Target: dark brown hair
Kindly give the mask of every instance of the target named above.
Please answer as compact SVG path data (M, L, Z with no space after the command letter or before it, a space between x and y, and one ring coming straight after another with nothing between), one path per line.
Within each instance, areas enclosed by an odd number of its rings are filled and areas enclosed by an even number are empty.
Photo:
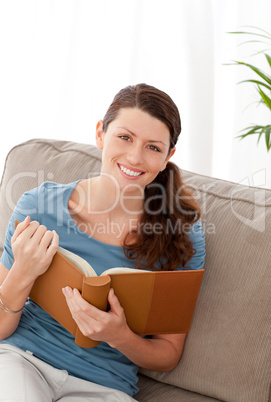
M168 270L173 270L181 264L185 267L195 252L189 235L192 225L200 218L200 209L191 192L183 183L179 168L173 162L168 162L166 168L158 174L154 181L146 186L144 193L144 210L137 230L128 234L124 243L124 251L127 257L136 261L138 268L146 268ZM103 131L106 132L109 124L116 119L120 110L124 108L137 108L147 113L161 121L168 127L170 134L170 145L168 154L176 144L181 130L181 122L178 108L170 97L164 92L152 86L145 84L138 84L133 86L129 86L119 91L105 114L103 121Z

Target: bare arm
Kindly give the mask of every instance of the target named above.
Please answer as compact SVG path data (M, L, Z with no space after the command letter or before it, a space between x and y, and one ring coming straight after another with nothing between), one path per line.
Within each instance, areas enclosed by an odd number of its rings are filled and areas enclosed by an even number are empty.
M116 348L132 361L139 366L147 369L159 371L168 371L174 369L178 363L181 357L184 345L186 334L178 334L158 335L154 336L150 339L143 338L137 335L130 330L126 337L121 338L120 343L116 344Z
M149 369L160 371L168 371L173 369L178 363L182 353L186 335L184 334L160 335L154 336L150 339L143 338L131 331L126 322L124 312L119 303L118 298L114 295L113 288L109 293L109 301L111 308L109 312L104 312L87 303L81 296L78 290L66 287L63 291L72 315L83 334L95 340L99 340L107 342L110 346L117 349L121 352L130 360L139 366Z
M11 310L15 311L19 310L23 307L33 284L25 282L21 276L16 268L10 271L0 262L0 282L2 283L0 297L4 304ZM11 314L7 313L0 309L0 341L11 335L16 329L18 325L21 315L21 311L15 314Z
M48 231L46 227L39 225L38 222L31 222L28 216L25 221L18 225L12 238L11 242L15 261L10 271L0 262L0 282L1 286L0 295L2 301L10 310L15 311L20 310L24 305L30 292L36 278L46 271L58 247L58 237L55 233ZM8 313L0 309L0 341L11 335L16 329L20 320L21 312L14 314Z

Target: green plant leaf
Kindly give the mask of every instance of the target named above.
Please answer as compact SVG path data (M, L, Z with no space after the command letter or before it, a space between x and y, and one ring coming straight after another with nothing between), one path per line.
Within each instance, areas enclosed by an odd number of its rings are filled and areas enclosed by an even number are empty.
M254 51L250 56L250 57L258 55L270 50L270 43L262 40L247 40L237 45L237 47L244 46L244 45L254 43L252 44L258 43L265 46L263 48L257 51Z
M259 133L259 135L257 143L258 143L262 135L262 134L266 133L266 131L268 127L269 126L264 126Z
M258 35L256 36L266 34L263 36L271 40L271 34L267 31L261 28L250 25L246 25L242 27L244 28L248 28L251 29L251 28L257 32L242 31L232 32L229 33L242 34ZM260 31L263 34L256 33Z
M271 40L271 35L269 35L266 31L267 35L263 34L255 33L256 32L242 31L232 31L227 33L232 34L250 35L258 36ZM263 32L265 32L264 30Z
M271 85L266 84L260 81L251 79L247 79L249 80L245 80L238 82L238 84L247 82L252 83L254 83L258 85L266 87L270 92L271 90Z
M271 146L271 126L269 125L270 126L266 126L265 135L265 139L267 150L268 151L270 150Z
M263 101L270 110L271 110L271 100L260 87L259 85L258 87L258 92L259 92L261 97Z
M257 142L258 145L260 140L260 139L264 131L264 128L266 127L263 127L259 134Z
M251 126L246 128L247 129L240 130L243 131L249 130L249 131L242 135L238 136L238 138L243 139L247 137L249 135L253 135L257 134L258 136L257 144L258 144L263 134L265 135L265 142L267 150L268 152L271 148L271 125L264 126L260 126L256 125L255 126Z
M269 65L271 69L271 56L267 54L265 54L265 56L269 64Z
M249 68L255 72L258 75L262 78L270 85L271 85L271 77L265 74L263 71L256 67L248 63L236 61L233 62L238 65L243 65Z
M239 136L237 137L242 139L248 136L249 135L258 134L258 130L263 128L265 127L261 126L255 125L256 126L251 126L241 130L241 133L243 130L243 132L247 130L250 130L244 134L239 135Z
M264 104L271 112L271 97L270 99L271 91L271 57L270 53L271 45L271 34L263 29L255 27L249 27L249 30L230 32L228 33L235 34L244 35L248 36L248 40L244 41L238 46L252 43L259 48L252 56L260 54L264 54L268 65L267 71L264 71L250 63L239 61L235 61L230 65L241 65L247 67L259 77L243 80L238 83L246 83L255 84L259 95L259 100L255 103L260 104ZM267 153L271 148L271 124L263 126L261 125L252 125L240 131L241 133L237 138L243 139L251 135L257 135L257 145L263 136L264 136ZM263 49L267 46L267 49Z

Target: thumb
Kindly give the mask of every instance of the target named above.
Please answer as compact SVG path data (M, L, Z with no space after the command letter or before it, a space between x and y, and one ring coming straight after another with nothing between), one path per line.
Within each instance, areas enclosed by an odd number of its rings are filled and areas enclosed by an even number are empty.
M110 305L110 310L118 315L120 315L123 310L116 295L115 296L114 290L112 287L109 292L108 299L108 301Z

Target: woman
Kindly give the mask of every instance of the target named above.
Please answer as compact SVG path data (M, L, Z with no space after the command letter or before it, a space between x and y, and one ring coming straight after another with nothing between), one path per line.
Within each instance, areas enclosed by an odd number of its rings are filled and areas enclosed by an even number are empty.
M203 267L205 252L203 231L199 220L200 212L198 205L183 184L178 168L169 161L175 151L175 145L181 130L179 113L175 104L167 94L151 86L140 84L125 88L116 95L103 120L99 121L96 128L96 143L102 154L101 174L97 177L63 185L48 182L24 194L16 207L7 229L4 252L1 260L0 273L0 382L1 396L10 399L27 394L27 401L85 401L89 400L128 401L137 393L137 366L160 371L171 370L176 366L181 356L186 334L158 335L144 338L132 332L126 323L124 312L112 289L109 293L110 310L104 313L83 300L78 290L65 287L63 293L73 317L84 335L101 342L96 348L84 349L75 345L73 336L28 298L35 279L47 269L59 244L89 261L99 275L105 269L115 266L125 266L148 270L199 269ZM21 222L14 231L15 219Z

